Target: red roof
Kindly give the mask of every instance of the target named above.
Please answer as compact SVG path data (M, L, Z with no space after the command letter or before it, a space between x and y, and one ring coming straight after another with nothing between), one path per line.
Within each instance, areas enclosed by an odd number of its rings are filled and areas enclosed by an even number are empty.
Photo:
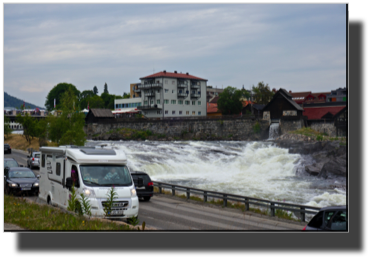
M179 78L184 78L188 79L201 80L206 81L208 80L204 79L188 74L178 73L166 72L162 71L145 77L140 78L140 80L142 79L151 78L162 77Z
M304 110L303 115L308 117L308 120L318 120L320 119L329 112L333 115L337 114L340 111L346 107L347 106L338 106L334 107L317 107L305 108L304 106Z
M209 103L207 103L207 113L215 113L222 112L218 110L217 104Z

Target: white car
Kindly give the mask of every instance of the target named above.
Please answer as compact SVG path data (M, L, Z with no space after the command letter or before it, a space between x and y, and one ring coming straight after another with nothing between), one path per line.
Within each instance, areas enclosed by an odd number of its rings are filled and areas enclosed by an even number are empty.
M31 169L36 168L40 168L40 152L32 152L32 154L27 156L27 167L29 167Z

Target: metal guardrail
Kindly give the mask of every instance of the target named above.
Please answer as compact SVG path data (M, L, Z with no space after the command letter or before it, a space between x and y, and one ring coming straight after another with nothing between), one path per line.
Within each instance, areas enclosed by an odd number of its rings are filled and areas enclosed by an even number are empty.
M269 208L271 212L271 216L275 217L275 210L277 209L291 211L297 213L299 213L301 217L301 221L305 222L305 217L306 213L312 214L316 214L321 208L308 206L303 205L293 204L282 202L272 201L244 196L213 191L194 188L159 182L152 182L159 190L161 194L163 189L171 189L173 197L176 191L186 192L187 199L190 199L190 195L193 194L200 196L203 196L204 202L207 202L208 198L214 198L218 199L223 200L223 206L226 207L227 205L227 201L231 201L243 203L245 204L245 210L248 212L250 205L254 205Z

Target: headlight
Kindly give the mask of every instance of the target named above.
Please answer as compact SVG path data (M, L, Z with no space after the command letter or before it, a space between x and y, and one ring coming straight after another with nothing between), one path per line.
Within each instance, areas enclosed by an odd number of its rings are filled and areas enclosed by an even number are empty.
M9 186L12 187L16 187L19 186L15 183L9 183Z
M85 188L84 190L83 188L83 194L87 196L88 197L95 197L95 194L94 190L89 189Z
M131 197L136 197L136 189L132 188L134 189L131 189Z
M34 182L33 187L35 187L39 186L39 183L35 183Z

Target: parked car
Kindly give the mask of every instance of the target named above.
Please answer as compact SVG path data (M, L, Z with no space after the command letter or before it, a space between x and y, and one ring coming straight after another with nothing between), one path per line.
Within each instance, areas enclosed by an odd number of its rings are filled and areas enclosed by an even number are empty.
M39 179L40 175L36 176L33 171L28 168L24 167L6 167L6 173L4 176L4 184L5 182L4 190L6 194L24 194L22 193L29 194L38 195L39 191Z
M153 195L153 189L154 191L153 183L148 174L144 172L139 171L131 172L131 173L136 189L138 198L142 198L146 201L149 201L150 199ZM141 178L143 182L139 186L138 179Z
M40 168L40 155L41 155L39 151L37 152L32 152L30 156L29 154L27 157L27 166L32 169L36 167L36 168Z
M303 230L318 230L337 231L335 230L343 231L347 230L347 211L346 206L332 206L326 207L321 209L311 220L304 228Z
M7 168L12 167L18 167L20 166L16 160L12 158L4 158L4 176L6 173L6 168L9 167ZM22 168L22 165L21 166Z
M11 152L11 148L10 145L5 143L4 146L4 154L8 154L7 153L11 154L12 150Z

